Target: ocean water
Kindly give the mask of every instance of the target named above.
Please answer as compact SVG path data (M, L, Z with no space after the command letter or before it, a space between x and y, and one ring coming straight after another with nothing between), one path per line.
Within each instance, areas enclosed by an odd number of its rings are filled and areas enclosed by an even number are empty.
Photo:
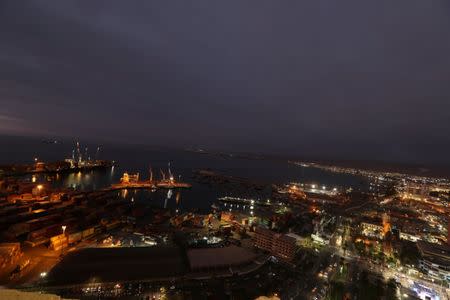
M70 187L80 190L92 190L104 188L119 180L124 172L135 173L139 172L141 179L149 178L149 167L152 167L154 176L160 177L160 168L167 173L168 162L171 162L171 169L175 177L192 184L192 188L187 190L172 191L162 190L156 192L144 191L130 192L125 196L137 201L151 201L154 205L163 207L176 208L182 211L196 209L202 212L207 212L218 197L225 196L254 197L271 197L263 192L253 195L251 191L231 189L203 184L196 182L193 176L195 170L204 169L209 169L228 175L246 178L260 182L280 184L292 182L314 183L331 187L364 189L368 186L364 178L352 175L334 173L313 168L306 168L288 164L287 160L279 159L255 159L197 153L181 150L168 149L146 146L139 146L115 144L102 145L99 154L100 159L114 160L116 165L113 169L58 175L52 175L50 179L45 175L38 176L37 181L47 181L51 179L54 185L60 187ZM72 150L75 146L75 141L61 141L56 144L45 143L41 139L12 137L0 137L0 164L21 163L32 163L35 157L43 161L53 161L71 157ZM91 143L85 144L80 140L82 154L88 146L88 155L94 157L98 145Z

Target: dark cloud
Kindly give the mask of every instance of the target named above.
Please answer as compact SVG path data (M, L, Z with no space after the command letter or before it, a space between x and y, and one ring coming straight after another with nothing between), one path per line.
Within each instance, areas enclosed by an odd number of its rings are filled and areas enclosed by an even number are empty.
M346 158L393 160L434 163L441 162L449 163L450 137L450 8L447 0L377 1L259 1L255 3L236 1L164 1L160 2L88 1L6 1L0 2L0 121L2 132L51 133L61 135L111 139L120 141L180 145L198 144L215 147Z

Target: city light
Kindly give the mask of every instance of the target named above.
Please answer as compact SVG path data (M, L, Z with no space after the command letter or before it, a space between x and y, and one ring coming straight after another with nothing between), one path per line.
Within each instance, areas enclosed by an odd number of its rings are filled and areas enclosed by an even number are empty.
M242 193L238 190L219 190L228 196L218 197L205 205L211 207L211 211L194 210L191 205L180 209L181 187L191 187L179 184L174 177L162 172L161 177L152 175L151 170L149 179L140 180L139 173L124 173L119 183L91 191L87 190L73 191L68 184L62 188L57 174L41 175L30 172L32 184L27 176L23 182L23 194L15 195L15 189L4 201L7 206L17 203L18 211L24 211L24 221L12 225L14 234L26 236L30 246L45 240L49 245L47 250L60 253L58 264L70 260L62 258L66 252L75 253L84 248L120 248L157 247L164 244L171 244L171 235L183 231L188 241L195 240L197 244L193 248L227 249L231 247L244 248L258 254L252 246L262 249L279 260L294 261L305 250L330 255L332 261L315 272L320 279L313 283L318 286L311 298L319 299L329 291L328 280L334 276L346 278L348 271L347 264L354 260L365 264L371 274L383 276L386 280L394 279L403 288L398 290L398 298L407 298L410 293L414 293L413 284L418 281L416 294L422 297L436 294L435 299L443 299L437 284L443 276L443 270L431 273L433 266L426 265L427 257L422 254L426 250L427 256L444 257L443 252L432 252L432 247L444 247L449 227L445 214L448 210L450 182L420 179L402 174L400 178L384 176L383 183L376 182L380 177L364 174L358 176L367 177L367 186L356 187L350 183L345 186L314 178L314 183L288 180L284 182L270 183L271 192ZM401 243L415 243L418 252L415 265L402 264L398 256ZM72 173L61 177L78 178L85 183L95 180L94 171L80 173L80 169L75 169ZM159 188L163 190L149 198L165 197L164 205L157 209L152 208L158 201L145 201L141 193L152 193ZM382 188L385 183L394 190L389 196L373 193L375 188ZM35 230L36 223L27 221L28 214L42 219L42 230ZM59 208L69 204L67 219L58 218ZM49 274L40 269L35 277L41 278L41 284ZM370 193L367 201L359 193L351 194L350 186L360 193ZM85 214L90 218L78 223L74 216ZM157 227L164 226L164 234L153 228L153 221ZM53 261L43 265L47 270L52 269ZM30 250L24 246L23 251L28 257ZM51 228L52 236L47 237L47 228ZM90 293L99 292L98 288L91 288ZM20 264L18 270L25 268L27 264ZM176 194L176 202L169 202ZM25 202L28 207L29 213L23 207ZM77 208L70 212L73 203ZM107 288L112 289L115 284L110 284Z

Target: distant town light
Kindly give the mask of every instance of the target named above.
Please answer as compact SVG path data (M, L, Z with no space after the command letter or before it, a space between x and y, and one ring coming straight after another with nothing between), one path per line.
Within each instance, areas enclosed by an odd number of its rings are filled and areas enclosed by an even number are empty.
M47 272L42 272L41 274L40 272L40 277L43 278L47 276Z
M43 186L41 185L37 185L37 188L39 191L43 189Z

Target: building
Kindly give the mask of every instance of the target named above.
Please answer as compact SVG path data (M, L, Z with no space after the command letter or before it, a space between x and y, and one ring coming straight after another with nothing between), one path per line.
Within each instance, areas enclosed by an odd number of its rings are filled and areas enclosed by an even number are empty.
M184 258L186 253L179 248L174 246L154 246L152 247L124 247L102 248L87 248L78 250L64 257L62 261L55 267L50 270L46 278L48 285L57 287L60 286L83 285L88 282L92 282L92 278L101 278L102 282L113 282L136 281L142 280L166 282L186 275L188 266Z
M221 212L221 221L228 222L232 222L235 218L235 216L230 212Z
M367 237L375 238L381 240L385 238L388 233L400 238L402 240L406 240L410 241L415 242L423 238L415 233L420 231L416 228L407 224L403 224L400 228L396 226L393 228L390 223L390 221L382 220L382 225L379 225L373 222L368 221L366 222L361 222L360 226L361 230L361 234Z
M221 248L213 248L191 249L187 250L187 255L191 271L211 271L223 269L228 270L231 268L236 268L249 265L257 258L256 254L251 251L250 250L232 245L232 246Z
M436 279L445 280L450 284L450 246L444 245L434 244L422 241L417 242L417 246L422 257L420 261L420 266L423 271L432 277Z
M278 234L268 229L260 227L255 228L254 244L256 247L269 252L273 255L284 260L290 261L294 258L296 250L296 239L290 236L282 234Z
M35 166L35 170L39 172L42 172L46 170L46 166L44 162L37 162Z
M361 225L361 234L363 234L365 236L371 237L379 239L383 239L383 226L376 224L372 222L361 222L360 227Z

